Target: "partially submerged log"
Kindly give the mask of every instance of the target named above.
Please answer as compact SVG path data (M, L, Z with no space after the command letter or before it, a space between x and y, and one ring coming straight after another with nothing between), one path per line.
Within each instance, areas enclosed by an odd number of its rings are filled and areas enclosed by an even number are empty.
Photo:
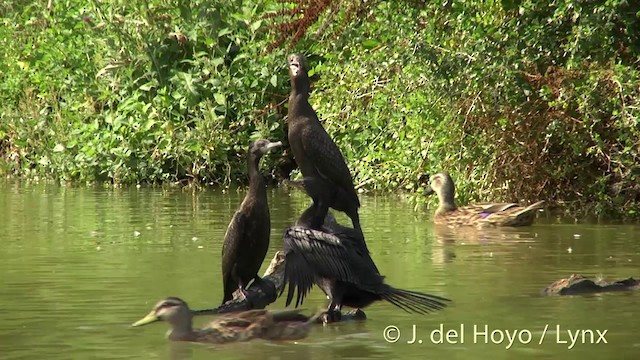
M543 294L548 295L568 295L589 294L605 292L620 291L627 291L640 289L640 280L636 280L632 278L625 279L611 282L607 282L602 280L591 280L579 274L572 274L570 277L558 280L547 287L543 290Z
M283 251L277 251L265 272L260 282L253 282L246 290L247 294L246 298L241 294L239 290L235 291L232 299L215 308L200 310L192 310L192 315L212 315L256 309L262 309L276 301L285 286L284 279L285 256ZM341 320L366 320L366 315L360 308L343 314Z
M281 291L284 286L284 271L285 257L283 251L278 251L275 255L263 276L261 282L253 282L246 290L247 296L245 298L238 289L233 294L233 298L221 305L213 309L197 310L191 311L195 315L208 315L244 311L255 309L262 309L276 300Z

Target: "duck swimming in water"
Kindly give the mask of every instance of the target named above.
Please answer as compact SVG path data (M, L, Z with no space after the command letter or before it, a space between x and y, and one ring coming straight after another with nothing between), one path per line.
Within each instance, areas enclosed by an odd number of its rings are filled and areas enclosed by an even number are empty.
M218 344L247 341L258 338L270 340L296 340L305 338L309 334L311 325L319 317L320 313L312 317L307 317L296 311L289 310L279 311L255 310L224 314L209 323L205 327L198 329L192 329L192 313L186 303L182 299L175 297L168 297L158 302L149 314L131 325L135 327L145 325L159 321L168 321L171 327L167 334L167 338L174 341L185 341Z
M449 174L443 172L434 175L430 177L430 183L424 193L426 195L436 193L439 200L439 206L436 211L434 217L434 223L452 226L510 226L514 227L521 226L527 226L532 224L537 210L543 207L544 201L539 201L528 206L521 206L515 203L482 203L458 207L456 206L454 201L455 189L454 183Z

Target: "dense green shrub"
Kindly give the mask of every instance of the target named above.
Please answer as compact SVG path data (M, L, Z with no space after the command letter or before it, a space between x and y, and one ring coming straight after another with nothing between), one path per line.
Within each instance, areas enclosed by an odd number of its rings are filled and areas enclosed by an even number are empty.
M256 30L261 26L254 13L260 8L236 2L218 1L181 2L179 7L168 1L117 1L109 4L95 3L85 6L79 1L56 1L53 15L46 14L40 3L21 8L16 1L3 16L2 37L5 44L1 84L3 124L0 129L3 140L7 171L73 180L108 180L125 183L188 180L220 182L238 179L244 172L243 154L250 138L283 136L281 118L272 108L286 97L280 92L287 80L277 72L283 52L264 57L254 42Z
M288 44L308 55L316 83L310 100L348 160L360 188L420 192L425 174L447 169L456 178L460 201L545 199L567 203L570 211L639 218L640 138L639 108L640 12L627 0L589 1L523 1L454 2L315 0L303 11L306 2L208 0L172 2L160 0L84 4L76 0L58 1L51 15L41 2L9 1L0 12L0 57L0 154L1 172L81 181L106 180L121 183L183 181L226 183L245 178L242 155L249 140L259 137L286 139L286 98L289 88L284 62Z
M572 3L564 2L523 1L518 6L507 7L500 3L448 3L409 10L411 14L399 4L380 4L378 16L368 26L371 33L353 29L348 42L335 44L336 56L330 57L325 71L328 75L317 84L322 95L314 98L316 107L328 118L327 125L358 171L358 181L385 189L401 187L411 190L419 189L420 174L446 169L457 178L460 201L502 199L514 201L544 199L569 203L568 210L582 215L589 214L638 217L640 194L638 183L640 156L640 130L638 100L640 94L638 37L639 15L626 1Z

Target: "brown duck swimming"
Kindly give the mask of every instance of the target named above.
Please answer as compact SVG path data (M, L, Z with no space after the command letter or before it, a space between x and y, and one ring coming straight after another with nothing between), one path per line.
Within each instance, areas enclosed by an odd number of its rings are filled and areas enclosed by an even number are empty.
M222 304L233 298L233 294L238 288L246 296L245 288L251 280L260 281L258 273L268 249L270 232L270 216L267 197L265 180L259 170L259 162L262 156L271 150L282 145L282 142L271 142L265 139L261 139L250 144L247 159L247 164L249 179L249 190L239 208L235 213L227 229L222 250L222 267L224 294Z
M200 329L192 329L192 312L184 301L175 297L169 297L157 303L148 315L136 322L132 326L142 326L158 321L168 321L171 327L167 334L167 338L174 341L186 341L218 344L247 341L258 338L270 340L296 340L305 338L309 333L311 325L318 318L319 314L309 318L296 311L287 310L281 311L251 310L242 312L225 314L220 316Z
M434 223L452 226L510 226L514 227L531 225L535 217L536 210L543 208L544 201L539 201L528 206L521 206L515 203L481 203L461 207L457 207L454 200L455 192L455 187L452 178L446 173L438 173L430 177L430 184L426 190L425 195L436 193L439 200L439 206L436 211L434 217Z
M352 177L341 152L321 124L315 111L308 102L310 87L310 83L304 57L300 55L289 55L288 61L291 89L288 106L288 140L295 160L304 178L302 184L307 194L313 199L314 213L310 226L316 229L320 228L330 207L346 213L350 218L355 229L362 233L358 212L360 204L353 182Z
M330 299L325 322L329 322L339 320L342 306L357 308L363 308L377 301L385 300L406 311L423 314L444 308L449 300L439 296L395 288L385 283L370 255L359 232L338 224L329 211L322 230L312 229L305 225L305 213L297 225L286 229L284 235L285 268L284 281L289 284L286 306L290 305L297 288L296 307L300 305L314 284L318 285Z

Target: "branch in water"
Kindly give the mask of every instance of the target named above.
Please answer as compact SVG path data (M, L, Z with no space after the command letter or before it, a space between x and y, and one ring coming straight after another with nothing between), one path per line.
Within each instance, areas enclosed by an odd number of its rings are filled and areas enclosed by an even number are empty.
M285 259L284 252L277 251L269 266L262 277L262 281L254 282L246 290L248 297L244 298L238 289L233 295L233 298L222 305L212 309L196 310L192 310L193 316L202 315L213 315L225 313L245 311L255 309L262 309L276 301L284 285L284 277ZM343 314L341 320L366 320L366 315L362 310L358 309Z
M276 300L279 293L284 285L284 264L285 259L283 251L278 251L275 255L263 276L261 281L252 283L246 290L247 295L245 299L237 289L233 294L233 298L216 308L200 310L192 310L192 315L208 315L244 311L254 309L262 309Z

